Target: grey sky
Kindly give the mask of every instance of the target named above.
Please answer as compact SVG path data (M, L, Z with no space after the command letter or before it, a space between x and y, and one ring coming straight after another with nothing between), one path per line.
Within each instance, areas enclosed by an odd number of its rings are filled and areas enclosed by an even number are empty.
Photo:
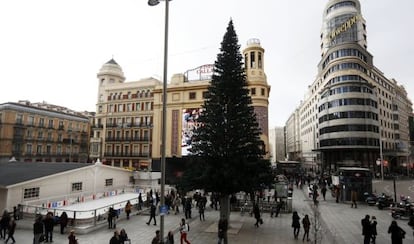
M113 57L121 65L128 82L151 76L162 79L163 65L164 4L154 7L149 7L146 0L38 0L0 1L0 74L1 80L0 103L27 99L33 102L45 101L77 110L95 111L97 96L97 84L96 74L102 65ZM181 73L201 65L214 62L229 20L233 19L242 49L249 38L259 38L265 51L265 71L271 88L269 114L270 127L283 125L305 94L307 86L313 82L317 73L317 65L320 60L319 39L323 10L328 0L172 0L170 4L169 55L168 79L175 73ZM374 57L374 64L389 78L394 78L407 89L410 99L414 93L414 85L410 71L413 66L414 49L412 32L414 0L361 0L362 12L367 24L368 49Z

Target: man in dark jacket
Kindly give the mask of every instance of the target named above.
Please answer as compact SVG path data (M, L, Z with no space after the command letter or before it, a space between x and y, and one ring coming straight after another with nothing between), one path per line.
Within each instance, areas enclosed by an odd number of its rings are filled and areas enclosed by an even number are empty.
M40 242L39 240L40 238L43 234L44 229L42 220L42 216L40 215L36 217L36 220L33 226L34 239L33 244L39 244Z
M370 244L371 236L371 231L370 216L368 215L366 215L364 219L361 220L362 230L362 234L364 237L364 244Z
M53 242L53 234L54 222L53 213L49 212L46 216L44 220L43 220L45 231L46 238L46 242Z
M148 222L145 224L149 225L150 224L152 219L154 219L154 224L152 225L156 225L156 206L152 203L151 202L150 213L150 218Z

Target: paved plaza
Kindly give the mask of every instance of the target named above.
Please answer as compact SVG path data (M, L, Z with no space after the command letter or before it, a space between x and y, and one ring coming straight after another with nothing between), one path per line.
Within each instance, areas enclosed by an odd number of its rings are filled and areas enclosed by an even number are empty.
M361 219L367 214L376 216L378 223L378 231L377 244L391 243L390 236L387 231L392 219L389 210L379 210L375 207L361 204L356 208L351 208L349 203L336 203L328 191L326 201L321 200L317 208L313 207L313 202L306 196L306 192L296 188L293 192L293 209L297 211L302 219L306 213L311 217L311 230L310 235L313 244L316 237L318 243L334 244L333 243L359 244L363 242L363 238L361 234ZM264 223L258 228L254 227L255 219L248 214L242 215L238 212L232 212L230 219L231 226L228 236L229 243L248 244L303 243L301 237L304 232L301 228L300 240L294 240L291 225L291 213L283 214L276 218L271 218L269 213L263 213ZM189 221L190 225L189 240L192 244L202 244L217 243L217 225L219 217L219 212L208 207L205 213L205 221L199 221L197 209L193 209L193 216ZM159 227L159 217L157 216L157 226L146 224L150 216L145 215L133 215L130 220L123 219L117 222L117 230L124 228L134 244L150 243L156 231ZM108 243L114 231L104 227L87 234L78 235L79 244L101 244ZM33 236L30 227L32 223L25 223L21 220L17 222L18 226L15 235L16 244L30 244ZM183 213L176 215L172 214L165 216L165 234L170 230L174 231L175 243L180 243L179 239L178 226ZM413 243L413 233L406 220L397 220L398 223L407 233L404 243ZM68 243L67 236L57 232L60 227L56 226L54 236L54 243ZM319 227L316 234L314 230L315 226ZM315 218L320 213L319 217Z

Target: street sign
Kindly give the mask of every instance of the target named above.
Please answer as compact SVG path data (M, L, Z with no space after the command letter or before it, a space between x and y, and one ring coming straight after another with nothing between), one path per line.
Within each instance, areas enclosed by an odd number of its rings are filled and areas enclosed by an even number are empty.
M163 216L161 215L166 215L168 211L167 205L164 205L160 206L160 215Z

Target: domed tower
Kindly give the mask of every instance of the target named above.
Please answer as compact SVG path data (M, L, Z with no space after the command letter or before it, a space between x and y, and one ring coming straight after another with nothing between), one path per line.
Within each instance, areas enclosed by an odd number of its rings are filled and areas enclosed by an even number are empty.
M268 85L266 75L264 71L264 49L261 47L259 39L249 39L246 47L243 51L243 53L245 60L246 77L252 100L252 105L253 105L257 120L262 133L260 138L263 140L266 153L266 156L269 157L269 153L270 149L269 147L268 130L268 106L269 102L270 86Z
M100 70L97 74L97 78L99 79L99 92L101 89L101 87L107 85L112 84L123 83L125 80L124 74L121 67L120 66L114 59L111 59L102 66Z

